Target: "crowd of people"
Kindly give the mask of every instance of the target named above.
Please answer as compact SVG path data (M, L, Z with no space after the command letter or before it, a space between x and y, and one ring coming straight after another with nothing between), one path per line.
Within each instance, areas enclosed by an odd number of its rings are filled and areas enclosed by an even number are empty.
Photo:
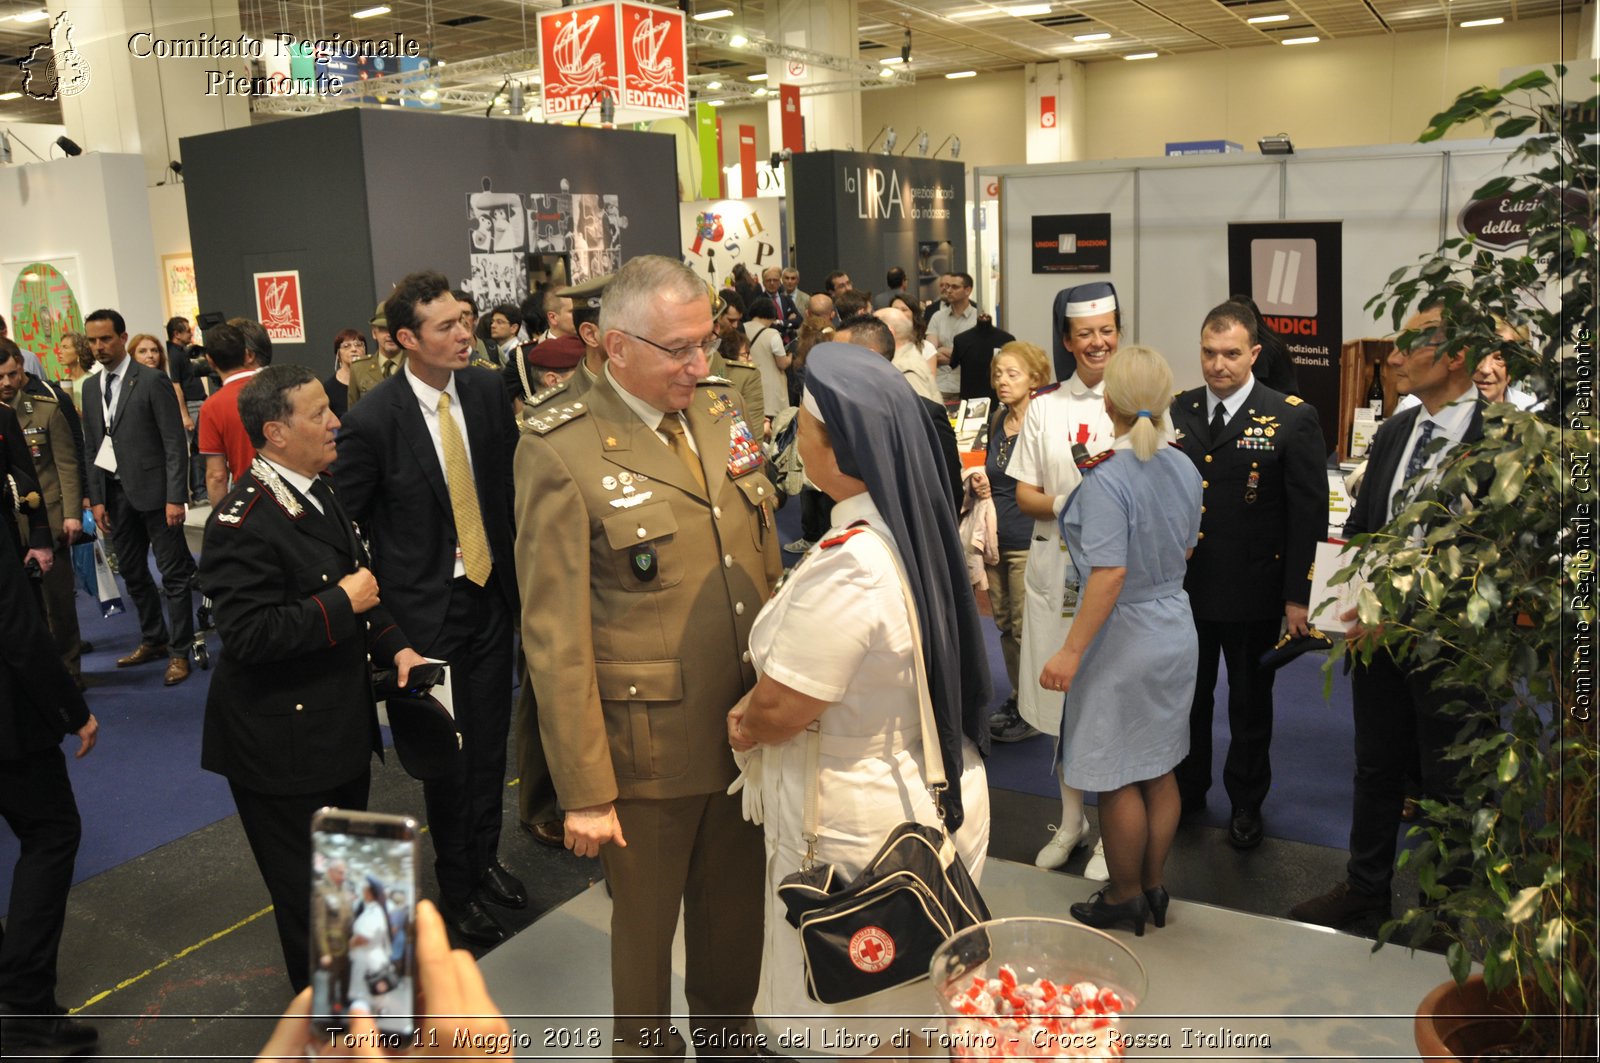
M444 938L489 947L507 936L494 911L526 907L529 892L499 859L506 760L515 758L519 823L535 841L600 860L611 895L612 1011L632 1016L627 1053L682 1055L686 1043L671 1017L672 945L682 911L686 994L697 1032L723 1045L754 1045L760 1014L868 1024L894 1001L817 1004L777 885L807 860L858 873L890 827L907 819L945 828L974 878L981 880L990 829L985 759L991 744L1053 734L1061 810L1035 860L1056 869L1092 837L1083 795L1099 794L1099 838L1084 873L1106 885L1070 914L1093 927L1164 927L1169 904L1163 867L1181 818L1206 807L1217 658L1229 671L1228 841L1243 851L1261 843L1270 779L1273 672L1260 660L1281 638L1307 634L1311 554L1327 527L1326 455L1315 408L1266 382L1271 335L1248 300L1225 300L1199 324L1201 386L1174 395L1172 367L1159 352L1123 341L1123 306L1104 281L1067 288L1055 301L1049 349L1005 334L972 301L972 277L949 272L926 306L897 267L874 296L837 270L810 296L795 270L772 267L719 293L674 259L641 255L615 273L487 312L433 271L403 277L360 331L335 335L331 373L273 363L270 338L248 318L214 324L194 346L185 321L169 322L167 347L103 308L62 344L76 370L50 382L0 337L0 438L21 514L9 532L18 564L0 566L6 632L0 691L0 810L24 844L50 854L23 868L0 952L0 1019L10 1044L85 1045L94 1031L59 1014L53 970L80 828L59 739L94 748L66 550L91 522L113 544L141 633L118 667L165 661L166 684L188 680L197 588L205 593L221 650L207 692L201 766L225 777L268 892L295 1001L267 1053L286 1052L305 1027L314 972L330 963L312 930L332 907L364 943L395 956L390 902L417 909L415 946L438 997L490 1004L470 960L449 957ZM404 692L425 661L447 661L455 749L392 715L396 747L432 742L429 756L403 762L421 780L439 888L438 907L368 881L364 900L323 867L315 903L309 821L320 806L366 809L379 731L374 669ZM1294 910L1299 919L1340 928L1388 907L1398 804L1416 763L1432 796L1450 796L1438 753L1449 734L1425 675L1378 657L1355 674L1357 773L1349 880ZM1382 427L1349 529L1378 528L1483 417L1463 356L1424 347L1391 356L1400 388L1420 404ZM991 400L983 462L964 473L948 414L962 397ZM198 563L183 537L192 453L201 459L209 513ZM985 586L1011 695L991 714L992 687L976 595ZM800 540L779 541L780 458L802 471ZM932 720L945 791L929 793L922 721ZM961 530L986 512L987 553Z

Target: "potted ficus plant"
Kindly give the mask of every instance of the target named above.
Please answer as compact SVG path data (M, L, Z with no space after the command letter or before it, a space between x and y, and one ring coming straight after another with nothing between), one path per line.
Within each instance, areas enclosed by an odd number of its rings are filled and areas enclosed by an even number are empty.
M1368 306L1398 325L1417 306L1439 306L1444 320L1440 352L1466 351L1471 366L1494 354L1504 359L1511 379L1539 400L1529 412L1501 402L1485 409L1483 440L1451 452L1435 481L1382 530L1356 539L1365 586L1356 605L1363 625L1380 629L1375 641L1335 651L1369 655L1378 644L1403 662L1448 661L1439 682L1473 688L1491 705L1488 722L1467 720L1448 755L1460 768L1461 804L1425 800L1400 863L1416 872L1421 902L1384 926L1378 942L1446 940L1450 982L1434 993L1418 1018L1418 1043L1425 1056L1593 1058L1596 1048L1596 723L1593 716L1595 529L1595 213L1597 160L1594 77L1577 100L1563 98L1564 66L1471 91L1434 119L1420 140L1431 141L1466 123L1486 122L1495 138L1517 139L1505 172L1476 191L1475 200L1501 197L1526 219L1527 245L1495 252L1469 237L1448 239L1416 265L1396 271ZM1407 349L1422 338L1402 332L1398 343ZM1505 1015L1495 1032L1489 1013Z

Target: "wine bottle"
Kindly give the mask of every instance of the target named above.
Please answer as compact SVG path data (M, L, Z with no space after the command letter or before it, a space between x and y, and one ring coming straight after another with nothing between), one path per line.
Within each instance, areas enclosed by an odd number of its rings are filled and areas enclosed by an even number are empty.
M1382 419L1384 408L1384 392L1381 374L1381 366L1374 364L1372 380L1365 401L1366 406L1371 409L1374 421Z

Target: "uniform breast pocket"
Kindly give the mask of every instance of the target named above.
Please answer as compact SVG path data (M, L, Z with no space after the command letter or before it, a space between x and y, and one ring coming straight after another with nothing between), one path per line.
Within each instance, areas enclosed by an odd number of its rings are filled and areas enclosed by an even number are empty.
M733 481L733 485L743 494L748 507L747 517L753 541L758 549L764 548L766 539L774 527L773 506L775 502L775 492L765 473L757 469Z
M682 580L675 541L678 531L677 521L670 505L664 501L618 512L603 519L602 525L619 585L626 590L643 593L661 591L677 585Z
M596 661L596 676L614 768L619 776L637 779L665 778L681 774L688 766L689 746L681 660L624 662Z

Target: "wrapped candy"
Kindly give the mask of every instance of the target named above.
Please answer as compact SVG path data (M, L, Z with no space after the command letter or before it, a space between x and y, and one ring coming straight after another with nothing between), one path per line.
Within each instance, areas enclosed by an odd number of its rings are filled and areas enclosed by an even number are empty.
M1062 1058L1101 1061L1121 1059L1126 1051L1117 1034L1117 1021L1126 1005L1116 990L1084 980L1066 987L1042 977L1023 984L1012 967L1004 964L993 979L975 974L968 985L952 996L965 1035L951 1045L951 1058L989 1060Z

